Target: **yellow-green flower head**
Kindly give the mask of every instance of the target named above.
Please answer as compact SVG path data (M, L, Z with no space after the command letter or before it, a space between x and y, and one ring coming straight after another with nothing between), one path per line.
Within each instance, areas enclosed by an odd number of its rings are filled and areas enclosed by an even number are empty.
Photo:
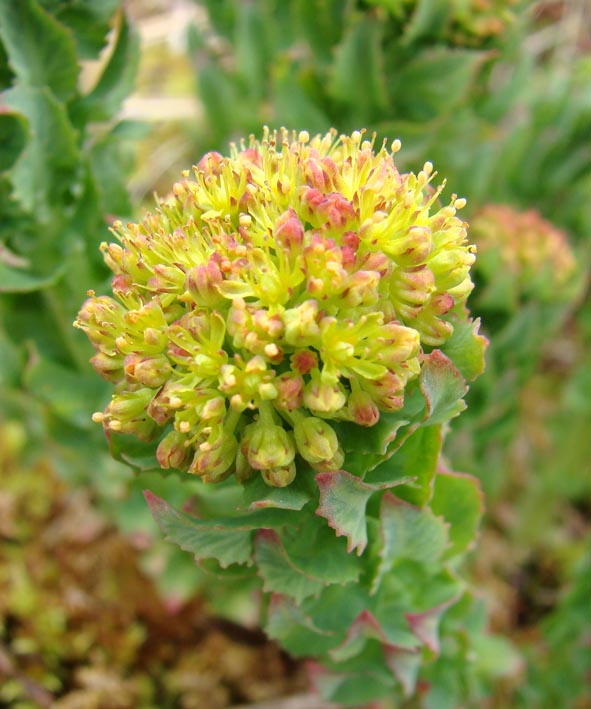
M209 480L220 480L234 472L241 481L259 472L270 485L286 485L294 479L296 455L318 470L335 470L342 464L343 454L329 421L351 421L366 427L376 424L382 412L401 408L406 384L419 374L421 350L442 345L454 331L446 313L466 298L472 288L469 272L475 251L467 242L465 223L455 215L465 202L453 196L446 207L438 203L443 186L432 188L433 168L428 162L418 174L400 174L392 157L400 148L399 140L378 150L357 131L350 136L294 134L265 130L263 139L232 147L229 159L210 152L173 187L172 194L139 223L115 224L112 231L120 242L101 245L107 263L114 273L112 297L90 295L76 321L98 351L91 362L102 376L116 385L111 404L94 418L110 430L149 438L168 427L156 453L161 466L186 469Z
M576 261L565 233L546 220L535 210L520 212L507 205L490 204L481 209L474 217L471 223L471 232L479 251L479 270L487 282L493 283L501 279L508 279L514 304L522 297L553 301L568 299L575 281Z

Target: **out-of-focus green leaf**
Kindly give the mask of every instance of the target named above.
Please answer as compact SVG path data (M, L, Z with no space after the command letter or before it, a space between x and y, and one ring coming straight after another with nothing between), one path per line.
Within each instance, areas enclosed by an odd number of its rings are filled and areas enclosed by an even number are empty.
M104 403L107 387L104 382L95 376L84 376L49 360L43 359L40 355L35 355L33 361L27 368L25 375L25 385L34 395L46 403L55 415L83 429L88 429L95 425L91 420L91 414Z
M17 159L22 151L28 139L28 128L26 120L20 115L11 113L0 113L0 172L9 169Z
M451 360L467 381L472 381L484 372L485 364L485 352L489 341L485 336L478 334L481 323L479 318L472 321L463 316L454 315L451 319L454 329L452 336L445 343L442 350Z
M260 475L256 475L244 484L244 501L249 510L261 509L270 507L283 509L300 510L305 506L312 496L309 483L313 484L313 480L307 480L306 470L301 469L294 480L289 486L283 488L273 487L266 484Z
M38 219L42 222L50 208L63 203L72 182L78 164L79 156L77 135L69 120L65 106L56 99L47 88L27 88L22 86L10 90L5 96L6 104L23 114L29 120L31 139L12 170L11 175L15 198L29 211L37 211Z
M35 274L8 266L0 261L0 293L25 293L45 289L55 284L63 274L64 268L58 268L53 273L40 275L41 274Z
M126 18L122 13L117 39L108 62L95 87L90 93L78 100L72 108L75 124L110 120L119 110L123 101L130 93L134 85L139 59L139 39L137 34L129 24Z
M380 553L380 562L372 586L376 591L385 574L391 571L398 561L406 559L429 565L441 557L448 543L447 525L429 510L417 508L401 500L390 493L386 493L382 499L380 515L382 546Z
M339 102L349 107L353 121L361 121L360 127L386 107L386 93L382 50L383 24L376 19L369 17L363 17L350 26L336 52L329 86L330 94Z
M406 27L403 36L402 41L406 44L410 44L422 38L430 36L436 36L440 33L441 29L447 22L452 5L448 0L417 0L416 5L411 20Z
M477 540L477 533L484 510L484 497L478 479L470 475L447 472L440 472L435 479L433 497L431 501L431 508L435 514L442 516L450 526L449 534L451 545L446 552L446 557L450 557L468 550L474 546Z
M418 53L415 58L390 75L389 86L394 103L400 116L410 120L425 121L443 113L451 113L467 94L479 69L489 54L482 52L448 49L441 46Z
M297 604L291 597L278 595L272 596L268 612L267 624L265 629L270 638L277 640L291 654L295 657L308 657L312 654L320 654L325 652L335 645L338 639L333 632L318 628L314 623L310 614L305 612L302 606Z
M26 86L40 88L47 87L60 100L68 99L75 93L77 84L78 64L75 45L70 33L33 0L0 0L0 36L8 53L11 66L20 82Z

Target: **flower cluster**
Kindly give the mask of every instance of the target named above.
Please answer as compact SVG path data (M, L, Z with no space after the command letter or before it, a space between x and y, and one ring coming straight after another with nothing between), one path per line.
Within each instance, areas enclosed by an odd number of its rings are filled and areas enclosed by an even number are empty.
M487 280L497 280L505 275L510 280L515 302L521 297L531 297L543 300L561 300L562 293L566 298L576 270L576 261L565 234L547 221L535 210L520 212L509 206L490 204L481 209L471 221L471 232L479 251L479 270Z
M230 159L210 152L173 187L172 194L139 223L115 224L112 230L120 243L102 244L103 256L114 274L112 287L115 298L90 294L76 321L97 349L91 364L116 388L110 405L93 417L109 430L151 439L164 427L165 433L156 451L160 466L187 470L213 482L234 474L242 481L259 470L268 484L282 487L294 480L296 454L319 471L337 470L344 457L330 419L372 427L383 412L397 411L403 404L405 385L419 373L421 350L442 345L454 330L445 315L473 289L469 273L475 254L466 239L466 225L455 214L465 203L454 195L446 207L438 203L443 186L432 188L433 168L428 162L418 174L400 174L393 159L401 142L377 150L358 130L350 136L265 131L263 139L232 147Z

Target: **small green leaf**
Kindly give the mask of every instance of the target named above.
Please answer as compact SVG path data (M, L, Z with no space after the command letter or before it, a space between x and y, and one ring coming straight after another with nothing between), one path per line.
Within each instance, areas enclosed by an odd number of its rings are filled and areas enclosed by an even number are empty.
M365 475L364 481L371 484L382 483L388 481L411 477L415 481L410 485L404 485L397 489L397 496L401 497L410 503L421 506L428 502L432 495L432 485L436 472L442 445L441 425L420 427L406 439L404 443L392 456Z
M434 513L443 517L450 526L450 535L451 548L447 550L445 556L450 557L468 550L472 548L476 542L477 533L484 508L484 500L482 491L478 480L471 475L448 472L442 472L435 477L434 492L431 502L431 507Z
M466 385L462 376L451 360L439 350L435 350L425 357L421 367L420 380L420 387L427 405L427 418L430 424L443 423L456 416L466 408L463 398L467 391Z
M449 357L455 366L467 381L472 381L482 374L485 368L485 354L489 339L478 333L481 323L480 318L471 319L465 314L455 314L451 319L454 329L452 336L448 339L442 349L445 355Z
M348 540L347 551L351 552L357 548L357 554L361 555L367 544L366 507L369 500L373 493L411 481L407 478L385 483L370 485L365 483L359 478L345 471L339 471L332 473L319 473L316 478L320 491L320 505L315 513L327 519L329 526L335 530L338 536L345 535Z
M196 560L215 558L223 568L234 563L251 563L252 549L252 533L256 530L283 526L291 521L290 512L282 510L261 510L245 515L230 517L217 517L213 519L199 519L177 511L164 500L156 496L150 490L145 490L144 495L154 518L168 540L194 555Z
M438 655L439 651L439 626L443 615L449 607L459 600L457 596L448 601L421 613L410 613L405 615L408 623L415 636L431 650Z
M78 66L75 44L69 31L32 0L0 0L0 35L8 53L10 63L20 83L25 86L41 89L47 87L53 95L61 100L66 100L74 94L77 86Z
M446 523L440 518L433 515L431 511L413 506L387 492L382 499L380 513L380 523L382 546L379 553L380 561L377 571L372 583L372 592L376 591L383 577L401 560L410 560L426 565L431 565L441 557L448 544L448 532Z
M304 573L294 565L288 556L278 534L272 530L261 530L256 534L255 543L255 560L260 574L263 580L263 589L268 592L284 594L293 597L297 603L301 603L306 597L317 595L325 586L324 582L315 579Z

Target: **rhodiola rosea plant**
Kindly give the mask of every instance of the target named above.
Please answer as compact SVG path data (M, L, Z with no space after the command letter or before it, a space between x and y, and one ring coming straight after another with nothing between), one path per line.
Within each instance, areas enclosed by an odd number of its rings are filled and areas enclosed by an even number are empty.
M460 572L461 559L474 544L483 504L476 479L449 471L440 454L448 422L463 411L467 383L482 372L485 342L466 306L475 254L458 213L465 203L454 194L445 205L430 162L418 174L398 172L394 157L401 144L376 146L359 131L343 136L264 131L263 138L232 146L230 158L210 152L138 223L113 225L118 242L101 245L106 262L113 272L112 296L90 293L75 322L95 345L94 369L115 387L110 404L93 418L103 425L114 456L139 466L152 459L167 473L198 475L205 485L186 513L146 490L151 511L167 538L193 554L199 565L236 585L258 579L261 590L261 623L292 655L314 660L312 676L325 697L344 704L360 704L383 696L398 698L430 694L420 672L438 662L440 622L450 609L470 606L470 594ZM463 663L471 646L467 629L461 641Z

